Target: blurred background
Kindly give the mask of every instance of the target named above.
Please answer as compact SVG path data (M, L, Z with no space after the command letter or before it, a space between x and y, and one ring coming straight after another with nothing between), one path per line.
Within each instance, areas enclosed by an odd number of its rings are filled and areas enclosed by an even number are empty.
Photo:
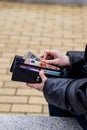
M13 82L11 79L10 66L11 68L12 61L15 55L19 55L24 56L24 55L27 51L31 51L35 54L38 55L42 54L45 49L55 49L65 53L69 50L73 50L84 51L85 46L87 42L87 8L86 3L87 5L87 0L48 0L50 1L42 0L17 0L1 0L0 3L0 113L9 114L22 114L43 115L48 115L48 109L46 100L44 98L42 93L36 90L27 87L25 83Z

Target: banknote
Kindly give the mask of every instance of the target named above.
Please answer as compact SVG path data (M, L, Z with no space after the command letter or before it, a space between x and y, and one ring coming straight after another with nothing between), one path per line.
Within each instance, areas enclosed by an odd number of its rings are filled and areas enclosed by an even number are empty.
M27 58L32 59L33 59L37 61L41 61L41 58L38 56L37 56L31 52L30 51L28 52L24 55L24 59L29 59Z

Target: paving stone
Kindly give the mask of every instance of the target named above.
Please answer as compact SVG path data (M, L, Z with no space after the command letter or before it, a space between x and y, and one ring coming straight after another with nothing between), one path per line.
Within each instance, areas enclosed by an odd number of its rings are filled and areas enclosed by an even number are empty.
M33 97L33 96L29 98L29 104L39 104L37 105L41 104L45 104L46 105L47 104L46 100L42 97Z
M16 91L16 89L12 88L8 89L10 88L0 88L0 95L15 95Z
M12 107L11 113L12 112L20 112L24 113L24 112L37 113L41 113L42 111L42 106L40 105L31 105L27 104L29 105L25 104L14 104Z
M11 104L0 104L0 112L5 113L5 112L9 112L11 108Z
M17 89L17 93L15 94L19 95L32 96L30 97L35 96L43 96L42 93L36 90L28 88L23 88L25 89Z
M6 96L7 94L5 96L1 96L0 94L0 103L11 103L9 104L14 103L14 104L17 103L24 103L22 104L27 103L27 97L19 96L13 96L15 95L11 96L10 97L10 93L9 96Z

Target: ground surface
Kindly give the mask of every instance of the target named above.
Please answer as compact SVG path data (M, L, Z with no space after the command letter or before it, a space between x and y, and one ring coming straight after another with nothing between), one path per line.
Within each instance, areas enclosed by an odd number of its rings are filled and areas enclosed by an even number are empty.
M32 4L16 3L0 2L0 113L17 113L30 114L43 115L47 115L48 113L47 104L44 98L43 99L43 94L35 90L28 88L24 83L12 82L11 79L11 74L9 71L13 58L16 54L19 55L23 55L29 50L38 55L42 53L45 49L56 49L63 52L64 53L69 50L78 50L83 51L86 43L87 41L87 6L72 6L50 5Z

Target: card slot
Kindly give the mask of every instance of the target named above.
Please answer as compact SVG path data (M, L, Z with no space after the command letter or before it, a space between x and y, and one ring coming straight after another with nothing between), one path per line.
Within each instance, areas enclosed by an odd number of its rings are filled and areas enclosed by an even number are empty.
M48 77L50 76L54 77L53 76L57 77L55 76L60 77L61 77L61 74L63 74L59 71L57 71L44 69L43 68L45 75L48 75ZM42 69L37 67L36 67L29 65L30 66L23 65L18 66L21 68L23 68L29 70L30 70L40 73L38 72Z

